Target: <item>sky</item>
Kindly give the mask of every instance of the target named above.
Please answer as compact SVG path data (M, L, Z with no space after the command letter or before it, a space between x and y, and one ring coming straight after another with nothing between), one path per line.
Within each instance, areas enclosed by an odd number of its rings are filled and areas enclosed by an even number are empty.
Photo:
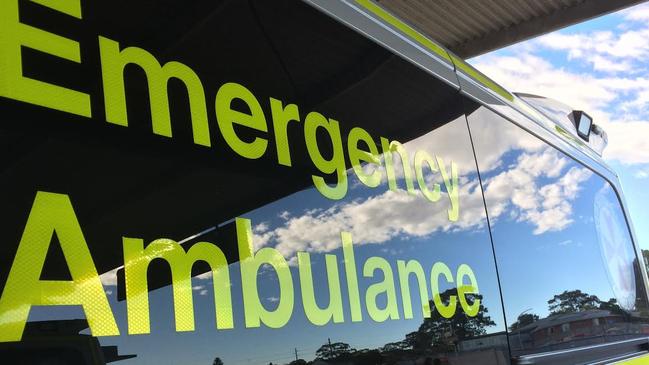
M530 93L550 97L566 103L576 109L585 111L608 133L609 143L604 152L604 158L619 175L639 244L642 249L649 249L649 211L645 206L649 201L649 90L649 4L642 4L572 26L468 60L474 66L510 91Z

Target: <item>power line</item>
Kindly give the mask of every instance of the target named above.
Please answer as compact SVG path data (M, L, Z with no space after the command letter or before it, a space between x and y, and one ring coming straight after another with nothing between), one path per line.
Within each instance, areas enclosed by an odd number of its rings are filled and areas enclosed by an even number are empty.
M241 363L267 365L270 361L274 364L282 363L294 360L299 360L300 356L304 356L315 352L323 346L310 346L300 349L295 348L287 353L286 351L281 351L270 353L259 354L250 356L246 356L235 358L234 362ZM327 341L331 344L330 340ZM331 345L329 347L331 351Z

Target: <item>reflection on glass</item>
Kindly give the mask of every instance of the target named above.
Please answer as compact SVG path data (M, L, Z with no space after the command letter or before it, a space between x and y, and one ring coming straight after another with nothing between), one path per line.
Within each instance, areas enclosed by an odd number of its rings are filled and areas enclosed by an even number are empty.
M591 118L586 115L582 113L579 122L578 127L578 131L580 135L584 136L588 136L590 133L592 122Z
M242 215L251 222L251 239L255 250L272 249L281 254L288 264L294 295L293 305L288 322L273 329L262 323L259 328L247 328L246 299L241 292L248 283L237 274L243 263L230 264L230 280L234 325L232 329L221 331L214 328L212 277L209 272L193 278L196 332L179 334L174 331L173 314L169 306L172 297L171 288L167 286L150 293L151 335L102 340L102 343L119 345L121 350L138 352L137 362L157 361L175 355L175 348L190 348L204 364L209 356L217 357L225 363L289 363L297 350L298 359L363 364L438 361L469 361L487 356L496 364L506 363L506 342L493 259L486 229L486 220L465 122L461 116L454 121L404 145L407 151L425 150L461 164L460 183L460 212L458 220L452 223L448 218L451 201L442 199L433 204L420 193L407 193L403 167L397 155L392 156L397 178L397 190L366 188L348 171L351 188L345 200L333 201L325 198L314 188L304 190ZM257 272L256 299L268 313L275 312L287 297L277 265L264 264ZM459 292L455 283L469 285L473 279L479 288L479 294ZM174 342L168 349L142 350L165 337ZM125 311L124 302L111 301L117 313ZM215 343L212 354L195 343ZM426 177L431 186L442 177L431 174ZM463 266L471 269L473 277L462 275ZM199 235L183 246L207 239ZM105 282L117 282L108 273L103 275ZM256 344L254 354L245 349L252 343ZM233 242L221 241L218 245L236 244L236 237ZM227 226L216 227L216 232L224 232ZM151 267L149 271L169 269ZM120 329L127 324L122 318Z
M420 177L429 186L440 185L440 199L432 203L421 191L407 192L407 169L413 166L416 154L410 153L404 164L397 152L381 159L392 158L396 188L391 190L383 178L384 189L364 187L349 168L347 172L351 187L344 200L328 200L314 187L302 190L241 215L233 222L227 222L180 240L182 247L170 239L155 239L145 244L139 238L123 238L126 269L118 268L100 275L122 336L99 338L94 346L80 351L110 349L112 361L143 364L165 362L195 364L223 363L278 364L305 361L360 364L443 363L507 363L507 342L485 212L464 116L460 115L436 129L404 144L404 151L426 151L458 165L457 201L453 203L438 164L437 170L427 169ZM226 254L210 264L217 274L197 264L190 284L182 275L188 267L181 250L217 253L238 251L238 256ZM79 307L35 307L30 314L30 324L84 316ZM85 325L73 331L78 338L97 340L89 335ZM448 218L454 204L459 204L455 221ZM101 350L109 361L109 350ZM149 282L149 292L141 283ZM229 265L221 267L227 256Z
M80 364L98 364L114 362L135 358L136 355L119 354L117 346L101 346L96 337L78 333L89 327L87 321L83 319L35 321L28 322L21 343L6 343L0 344L0 350L3 362L13 364L57 365Z
M514 356L624 340L649 334L649 312L638 264L624 216L614 191L605 180L555 149L484 108L479 108L468 116L475 145L478 164L483 182L499 272L509 332L509 342ZM499 135L497 146L489 137Z

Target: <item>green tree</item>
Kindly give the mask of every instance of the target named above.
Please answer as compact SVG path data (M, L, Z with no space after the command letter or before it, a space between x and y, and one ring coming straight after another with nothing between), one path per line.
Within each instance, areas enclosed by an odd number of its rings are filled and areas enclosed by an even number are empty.
M351 354L352 359L352 363L357 364L379 364L383 363L383 359L379 350L374 349L372 350L366 349L362 349Z
M539 316L535 314L531 313L524 313L519 316L516 322L515 322L510 325L510 329L511 331L515 331L536 321L539 320Z
M571 291L565 291L558 295L554 295L554 297L548 301L550 315L557 314L581 312L587 310L598 309L601 302L597 296L584 293L579 290L573 290Z
M431 314L430 318L426 318L416 333L410 334L405 339L412 345L414 349L425 350L432 346L444 348L446 350L451 350L456 342L469 338L478 336L485 335L487 327L495 325L495 323L488 314L488 310L482 303L482 295L476 294L466 294L467 301L471 304L480 299L480 304L478 312L476 316L470 317L463 311L459 305L455 314L452 318L444 318L435 308L433 301L430 301ZM451 296L457 296L457 288L452 288L440 294L440 299L445 305L449 304Z
M224 365L223 361L218 357L217 356L214 360L212 365Z
M625 316L629 315L630 314L617 304L617 299L613 298L612 298L608 300L610 301L605 302L601 301L599 305L599 309L606 310L614 314Z
M422 331L420 325L420 330L406 334L404 341L406 347L410 349L424 349L430 346L431 342L431 337L429 333ZM433 304L432 302L430 304L432 309Z
M343 358L348 356L357 351L348 344L340 342L336 342L334 343L328 343L321 346L316 352L316 358L324 360L333 360Z
M405 351L413 348L410 346L405 340L403 341L393 342L385 344L380 350L382 352L386 352Z

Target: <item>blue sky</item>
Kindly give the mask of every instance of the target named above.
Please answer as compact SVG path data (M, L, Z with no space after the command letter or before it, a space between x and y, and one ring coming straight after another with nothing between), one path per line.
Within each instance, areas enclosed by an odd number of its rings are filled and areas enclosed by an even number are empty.
M579 24L468 60L471 64L510 90L552 97L578 109L583 109L594 117L594 122L602 126L608 134L609 144L603 156L619 174L640 246L644 249L649 249L649 211L645 208L649 200L649 98L649 4L643 4Z

